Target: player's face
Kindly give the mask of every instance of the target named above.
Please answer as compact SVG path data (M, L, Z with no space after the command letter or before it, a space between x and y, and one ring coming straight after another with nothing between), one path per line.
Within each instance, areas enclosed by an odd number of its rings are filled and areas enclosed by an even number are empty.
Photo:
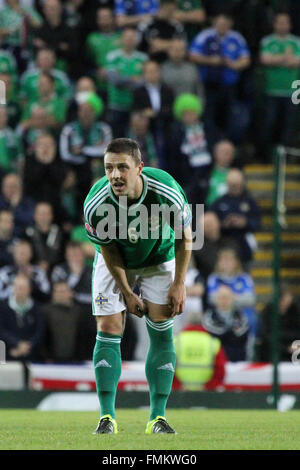
M139 198L139 188L141 183L140 176L143 166L142 162L137 166L134 159L129 155L112 153L108 152L105 156L104 162L106 175L111 185L113 191L116 196L126 196L131 199Z

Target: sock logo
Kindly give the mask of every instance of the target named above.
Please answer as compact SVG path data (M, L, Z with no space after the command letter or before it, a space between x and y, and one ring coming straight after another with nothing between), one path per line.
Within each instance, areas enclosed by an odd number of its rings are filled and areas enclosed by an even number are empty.
M157 368L159 371L159 369L162 370L168 370L172 372L174 372L174 368L172 363L167 363Z
M112 366L104 359L100 360L95 366L95 368L100 367L107 367L111 368Z

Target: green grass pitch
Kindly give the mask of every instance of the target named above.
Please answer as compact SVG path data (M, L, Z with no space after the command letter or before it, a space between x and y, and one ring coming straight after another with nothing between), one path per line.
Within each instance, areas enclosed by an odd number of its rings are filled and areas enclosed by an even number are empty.
M55 450L139 450L227 450L248 449L267 450L300 449L300 411L293 411L282 413L274 411L248 410L235 411L231 410L206 410L192 409L168 410L167 417L169 422L177 431L178 435L145 435L144 432L148 416L147 410L118 410L117 415L119 430L119 435L91 435L96 426L98 417L96 412L45 412L34 410L0 410L0 449L19 450Z

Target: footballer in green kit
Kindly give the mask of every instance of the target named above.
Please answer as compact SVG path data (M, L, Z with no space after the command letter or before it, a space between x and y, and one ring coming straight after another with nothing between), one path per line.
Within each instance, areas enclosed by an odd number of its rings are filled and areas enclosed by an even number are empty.
M97 321L97 335L93 358L97 389L100 405L100 421L94 434L112 434L118 432L115 417L115 400L118 382L121 374L121 362L120 345L124 328L126 312L145 318L150 344L145 366L150 395L150 416L145 433L176 433L165 419L165 409L172 385L176 360L173 342L173 317L183 312L185 303L185 288L184 283L191 252L191 213L185 194L174 178L165 171L153 168L144 168L139 147L135 141L125 138L113 140L106 148L104 159L105 176L95 183L86 198L84 205L85 225L89 239L93 242L96 249L92 282L93 312ZM140 297L133 290L135 285L139 287Z

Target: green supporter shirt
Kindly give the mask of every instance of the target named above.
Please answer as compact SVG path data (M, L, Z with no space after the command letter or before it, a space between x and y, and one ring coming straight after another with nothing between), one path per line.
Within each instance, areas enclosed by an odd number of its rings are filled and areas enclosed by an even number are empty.
M23 157L22 148L20 139L13 130L7 127L0 130L0 166L1 170L5 173L15 172L19 171L17 165L19 160Z
M281 96L290 97L294 90L292 88L292 82L300 78L300 69L298 68L277 67L269 66L264 66L264 76L265 84L264 89L266 94L274 96ZM296 57L300 57L300 40L297 36L291 35L281 38L274 34L264 37L261 43L261 54L279 55L283 54L286 50L291 50Z
M119 199L115 196L106 175L94 184L84 202L85 225L89 239L93 242L97 251L101 252L100 245L107 245L113 241L117 243L124 261L125 268L134 269L152 266L171 260L175 257L175 227L181 232L190 224L192 216L184 191L170 174L157 168L144 167L142 172L143 184L143 192L138 201L127 208L119 204ZM105 234L105 226L111 228L115 226L116 234ZM109 210L116 213L116 217L109 220L106 217ZM173 215L169 219L163 217L171 206ZM142 220L138 217L144 213L146 217ZM163 209L158 216L157 208ZM99 214L102 208L103 214Z
M34 107L39 106L46 110L47 115L52 116L56 121L60 123L64 123L66 116L67 109L65 101L61 99L54 95L51 99L46 102L39 101L39 100L31 102L24 108L24 111L22 116L22 120L29 119L32 111Z
M211 205L216 199L222 196L226 193L227 189L227 178L228 172L229 170L227 168L223 169L215 167L212 171L210 177L208 194L206 199L206 203L207 205Z
M20 98L28 102L33 101L38 99L39 94L38 89L38 85L40 74L40 69L34 68L24 73L21 79L20 86ZM64 72L56 69L52 69L51 72L54 78L54 83L55 91L58 97L65 100L70 100L72 91L69 80Z
M24 15L14 10L9 7L5 7L0 10L0 29L9 29L9 35L4 37L4 41L11 46L20 46L22 42L22 27L24 19ZM22 8L23 12L28 16L36 21L41 26L43 21L41 16L34 9L30 8Z
M135 76L142 76L143 65L147 59L147 55L138 51L135 51L130 55L125 54L121 48L111 52L106 56L105 69L109 72L116 72L120 78L129 78ZM124 111L128 111L132 108L133 93L128 85L118 85L108 80L108 105L109 109Z

